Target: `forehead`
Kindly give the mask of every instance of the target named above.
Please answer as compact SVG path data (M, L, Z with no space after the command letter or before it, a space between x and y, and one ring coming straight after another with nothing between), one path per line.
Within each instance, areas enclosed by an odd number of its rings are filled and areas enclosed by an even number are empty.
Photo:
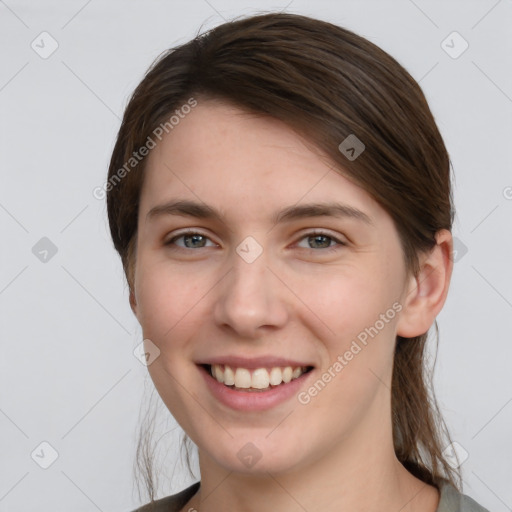
M369 194L340 173L328 159L284 123L271 117L251 114L225 103L209 101L201 102L174 127L150 153L146 164L144 185L141 197L141 214L145 215L152 207L171 198L181 197L210 204L240 217L251 218L264 212L273 213L277 208L301 202L342 202L367 212L370 217L383 212Z

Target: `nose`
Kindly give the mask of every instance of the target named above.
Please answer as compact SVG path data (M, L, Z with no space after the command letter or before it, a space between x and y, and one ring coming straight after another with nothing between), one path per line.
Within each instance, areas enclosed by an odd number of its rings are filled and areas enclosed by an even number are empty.
M237 338L254 339L261 337L264 330L275 329L282 327L286 324L288 317L288 312L285 294L286 288L276 272L269 268L265 250L255 261L249 262L234 251L231 259L232 263L231 269L217 287L217 294L214 315L215 322L221 329L231 329Z

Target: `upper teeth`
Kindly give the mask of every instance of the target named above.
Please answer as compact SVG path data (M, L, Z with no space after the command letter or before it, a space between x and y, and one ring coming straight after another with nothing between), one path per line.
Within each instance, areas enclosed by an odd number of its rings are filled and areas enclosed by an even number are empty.
M226 365L218 365L216 364L211 366L211 374L217 381L226 385L234 385L239 388L250 388L263 389L268 388L270 384L275 386L281 384L282 382L287 383L301 375L307 370L307 367L297 367L293 368L289 366L281 368L279 367L274 367L269 370L265 368L259 368L252 371L244 368L232 368Z

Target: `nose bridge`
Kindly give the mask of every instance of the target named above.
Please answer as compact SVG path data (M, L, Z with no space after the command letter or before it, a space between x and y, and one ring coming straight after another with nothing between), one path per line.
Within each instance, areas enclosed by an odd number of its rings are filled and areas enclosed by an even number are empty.
M220 295L216 303L215 312L215 319L218 325L229 325L240 336L252 337L256 335L259 327L266 326L280 326L286 319L286 308L280 296L281 290L279 281L266 266L270 265L269 254L253 237L248 237L236 247L231 256L230 261L231 270L226 277L220 291Z

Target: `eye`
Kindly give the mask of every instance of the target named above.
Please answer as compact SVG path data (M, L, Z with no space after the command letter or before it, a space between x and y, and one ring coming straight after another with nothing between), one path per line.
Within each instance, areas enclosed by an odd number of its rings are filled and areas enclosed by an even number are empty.
M323 231L319 230L315 230L315 231L307 233L299 240L306 240L309 246L312 243L313 247L301 247L306 249L315 250L323 249L327 251L335 251L339 249L339 246L345 246L346 244L328 232ZM334 241L338 246L335 245L333 246L329 244Z
M199 232L191 230L182 233L175 236L164 243L165 246L177 245L181 249L188 249L201 248L205 247L206 241L210 239L205 235ZM182 239L183 239L185 245L180 245L175 243L176 241Z
M317 251L321 249L325 251L334 251L339 249L339 246L345 246L346 244L328 232L320 230L314 230L314 231L307 233L300 238L300 241L305 240L307 241L308 245L313 245L313 247L300 247L306 249ZM176 246L180 249L198 249L207 247L206 242L210 240L208 236L200 232L192 230L188 230L173 237L164 243L165 246ZM177 241L183 239L183 245L176 243ZM330 244L335 241L335 246ZM214 247L216 244L212 243Z

